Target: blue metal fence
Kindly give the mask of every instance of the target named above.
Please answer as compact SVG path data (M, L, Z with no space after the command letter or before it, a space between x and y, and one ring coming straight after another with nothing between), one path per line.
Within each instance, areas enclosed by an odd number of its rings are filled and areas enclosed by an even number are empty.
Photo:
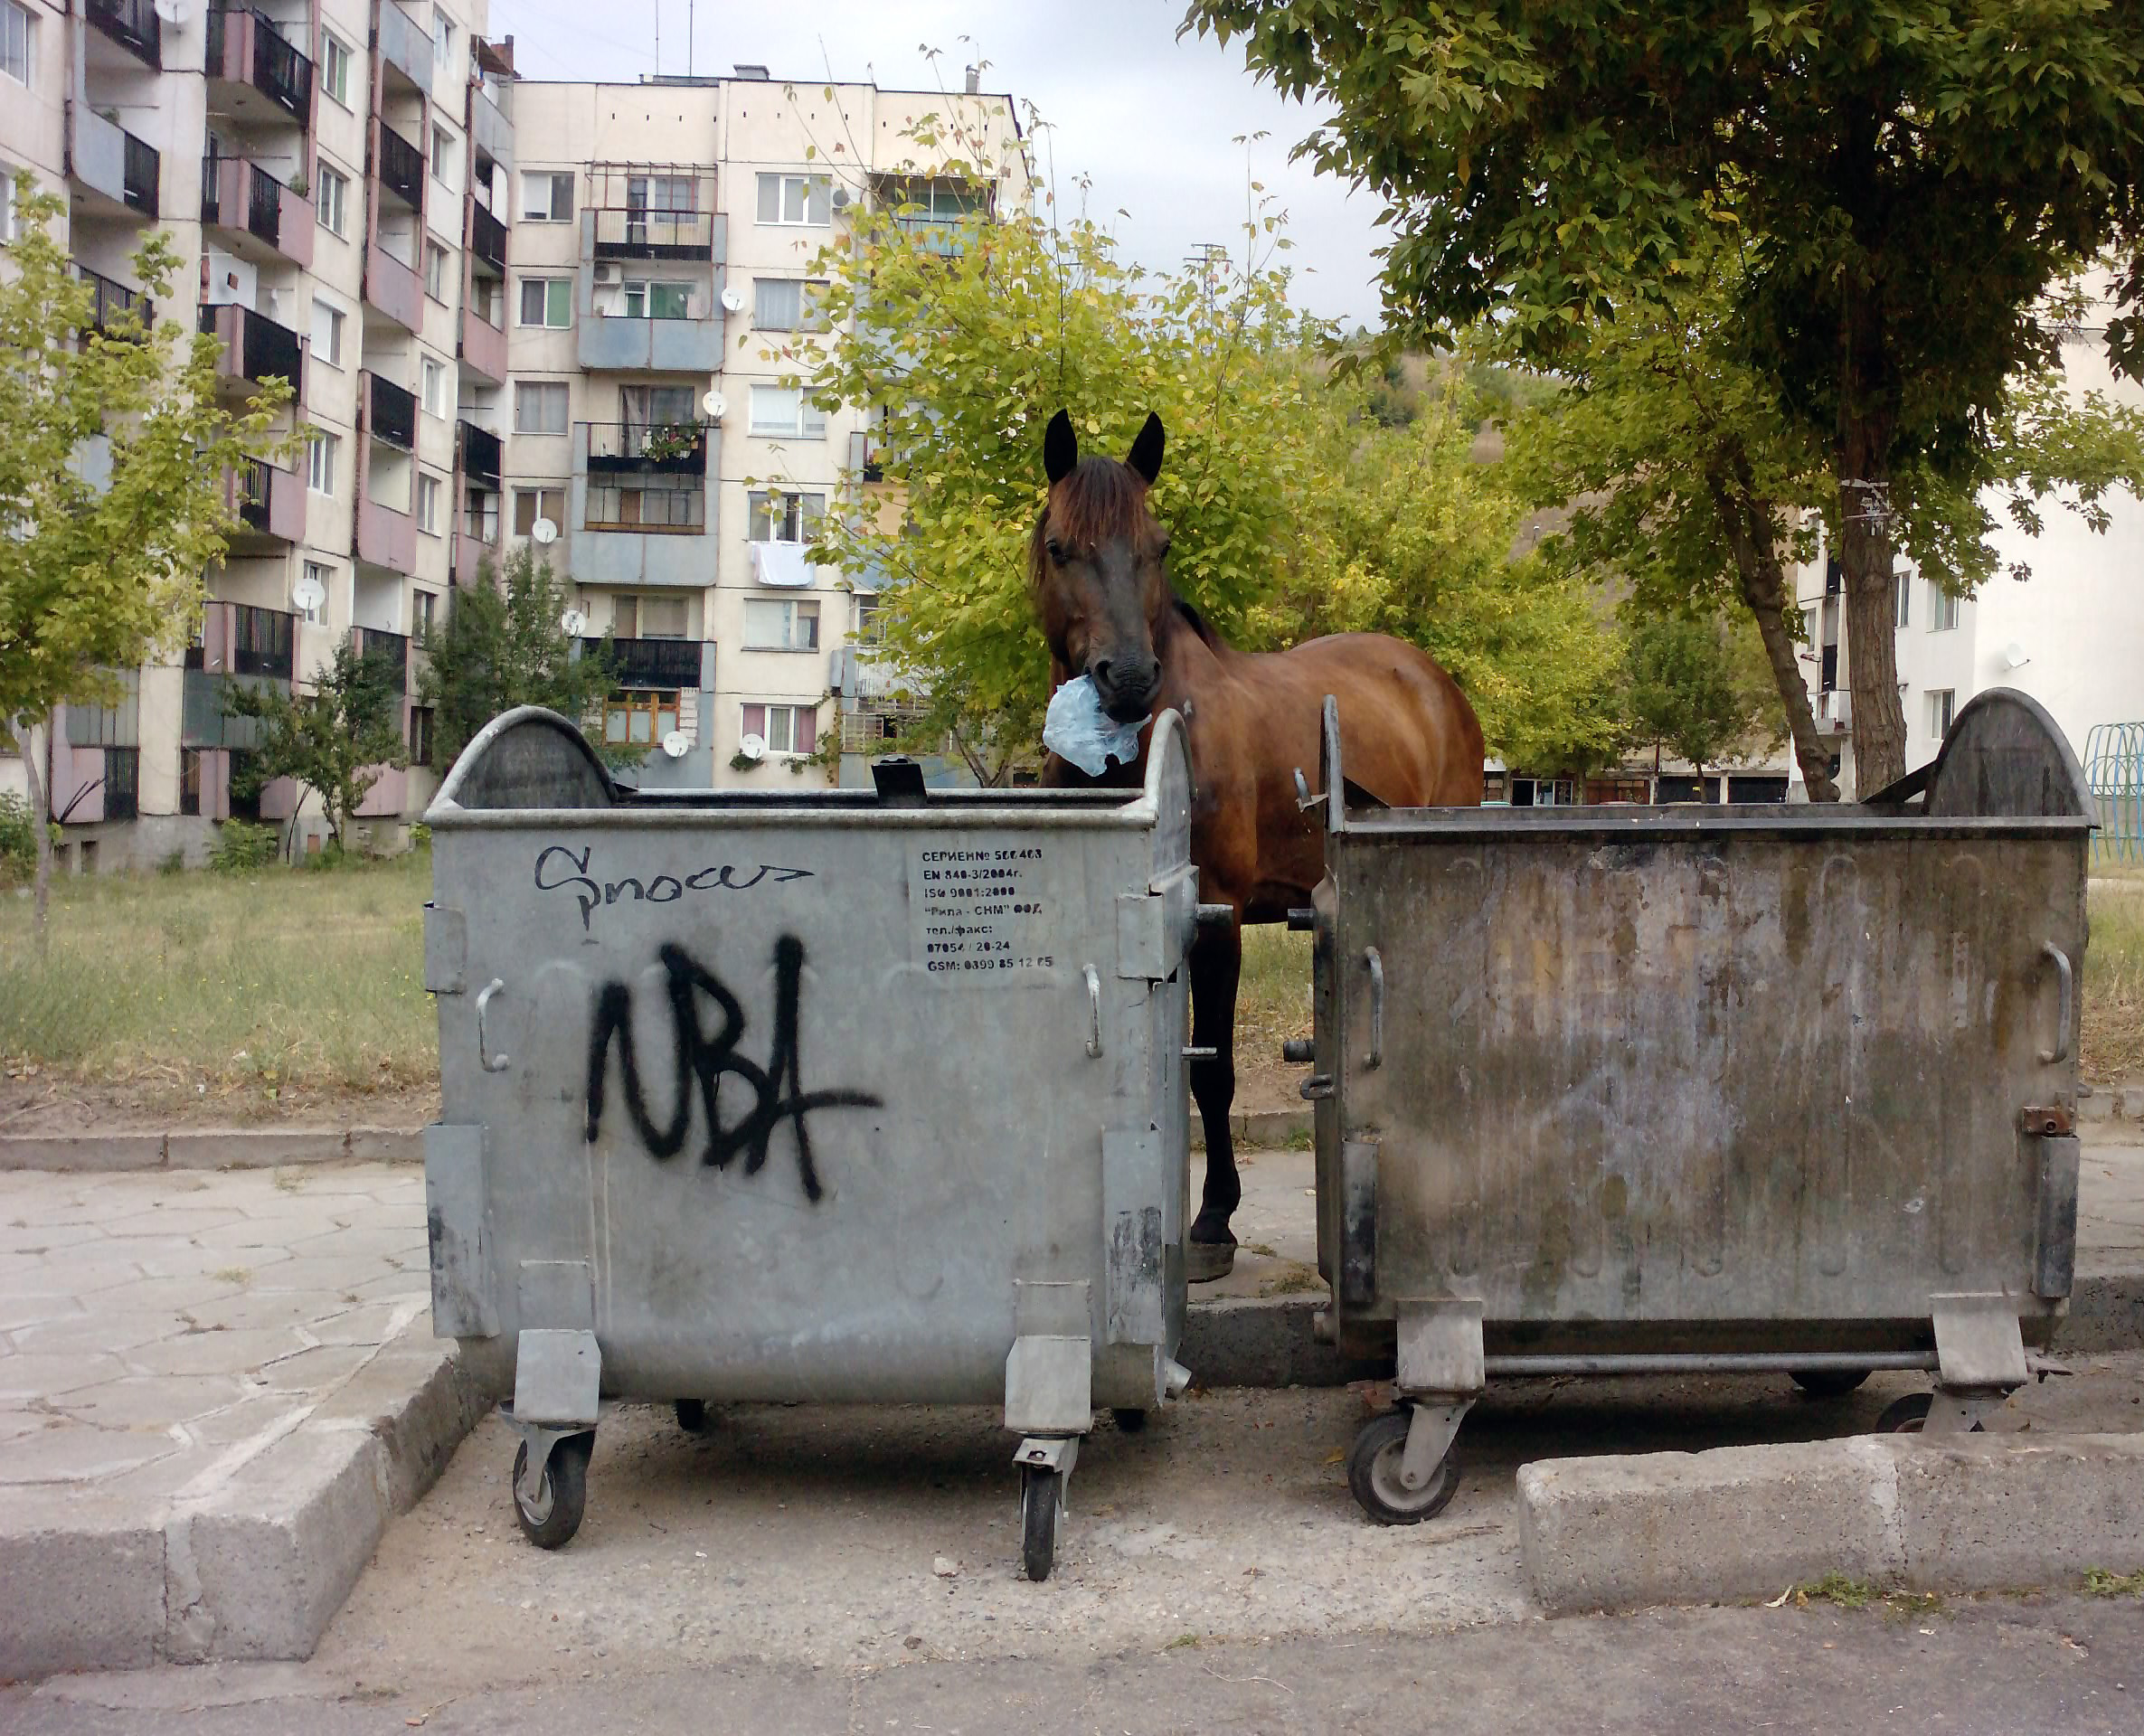
M2094 836L2094 855L2104 860L2144 861L2144 722L2094 725L2087 733L2083 770L2097 804L2099 828Z

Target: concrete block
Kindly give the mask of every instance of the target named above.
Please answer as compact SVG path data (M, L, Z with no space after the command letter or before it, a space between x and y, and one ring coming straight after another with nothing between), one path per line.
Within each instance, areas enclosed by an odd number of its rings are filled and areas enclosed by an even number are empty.
M309 1423L247 1465L226 1488L173 1514L166 1558L167 1654L174 1661L309 1657L319 1637L351 1590L391 1516L388 1454L381 1441L362 1426Z
M1189 1304L1177 1356L1201 1386L1288 1387L1338 1385L1363 1377L1365 1370L1343 1362L1333 1348L1314 1339L1312 1322L1325 1297L1321 1293L1269 1299L1223 1298Z
M2079 1274L2071 1295L2069 1317L2061 1325L2053 1351L2058 1357L2079 1353L2144 1349L2144 1271Z
M2144 1570L2144 1435L2030 1435L1973 1436L1955 1441L1905 1438L1895 1443L1897 1502L1903 1532L1907 1583L1921 1590L1962 1591L2072 1582L2091 1566L2124 1573Z
M166 1137L166 1163L171 1168L244 1169L342 1162L346 1155L346 1135L341 1130L218 1129L175 1132Z
M383 1444L386 1456L389 1497L394 1513L409 1512L431 1486L463 1439L491 1407L471 1381L462 1373L453 1344L431 1337L429 1316L422 1316L315 1410L314 1425L347 1423L366 1429Z
M422 1128L401 1128L354 1127L348 1130L346 1155L354 1163L422 1164L424 1153Z
M92 1136L51 1136L20 1135L0 1137L0 1170L35 1170L99 1172L153 1170L165 1165L166 1136L160 1133L118 1133Z
M82 1498L17 1490L0 1504L0 1679L31 1677L64 1671L146 1666L154 1662L165 1627L165 1540L161 1524L150 1508L137 1503L106 1508Z
M1879 1581L1896 1580L1905 1569L1894 1454L1886 1441L1857 1439L1714 1449L1693 1454L1658 1454L1546 1460L1523 1467L1518 1475L1521 1557L1537 1598L1550 1614L1766 1597L1832 1571Z

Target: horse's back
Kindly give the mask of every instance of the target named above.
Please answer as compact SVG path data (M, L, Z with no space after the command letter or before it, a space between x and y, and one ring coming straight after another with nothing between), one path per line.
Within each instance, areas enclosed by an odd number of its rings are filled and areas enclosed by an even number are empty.
M1338 701L1344 767L1348 778L1390 807L1478 805L1483 794L1483 736L1474 710L1446 671L1417 646L1384 634L1349 633L1319 637L1259 659L1273 686L1274 744L1285 763L1276 774L1292 785L1293 769L1318 765L1318 737L1324 697L1330 693Z

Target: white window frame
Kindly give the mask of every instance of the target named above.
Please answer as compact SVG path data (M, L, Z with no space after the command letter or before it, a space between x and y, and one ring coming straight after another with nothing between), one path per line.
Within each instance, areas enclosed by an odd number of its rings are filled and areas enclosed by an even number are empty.
M315 435L308 447L308 491L332 499L335 491L335 474L340 436L325 430Z
M826 413L811 402L808 388L787 387L763 382L751 384L748 400L750 410L748 434L760 439L823 441L826 437ZM792 415L781 419L772 413L775 400L787 399L795 408ZM762 402L769 404L769 411L763 416Z
M14 178L17 166L0 157L0 244L10 243L18 238L19 229Z
M829 328L824 313L817 309L829 285L826 279L756 277L753 281L752 326L754 330L784 331L808 334L826 332ZM766 318L760 292L771 288L792 290L796 296L797 310L794 318L787 321Z
M420 469L417 480L416 497L416 516L419 529L430 535L437 536L442 533L439 522L439 504L443 489L442 478Z
M516 435L553 438L565 435L570 431L571 406L569 386L564 381L524 380L515 381L512 432ZM558 427L534 427L524 425L523 408L525 401L551 402L553 392L561 411ZM544 394L539 399L531 400L531 393Z
M627 280L622 284L620 303L623 318L694 318L694 285L688 279L647 279ZM656 288L683 289L685 293L685 312L681 315L657 316L651 313L652 291ZM637 297L639 302L639 311L635 311L633 304Z
M27 90L34 90L38 18L17 0L0 0L0 71Z
M411 635L417 637L428 633L436 623L437 602L439 593L420 587L411 587Z
M316 608L305 608L293 599L293 609L301 620L316 625L325 624L332 602L334 569L323 563L307 560L303 562L304 574L314 580L322 589L322 600Z
M571 206L575 177L571 171L541 170L524 170L520 221L541 222L570 222L575 215ZM547 184L544 207L540 211L532 208L531 189L538 182ZM558 212L556 199L560 181L567 183L568 207L563 212Z
M755 212L758 222L765 226L797 227L827 227L831 222L832 178L831 175L779 171L759 173ZM799 203L803 215L793 218L782 214L788 204L788 193L792 184L802 187ZM815 219L810 214L813 203L812 192L815 185L824 188L826 215ZM769 184L775 184L774 213L771 217L765 215Z
M449 420L450 398L448 372L443 363L428 355L420 359L420 401L426 413L438 420Z
M440 64L451 66L455 27L451 20L445 16L435 5L432 22L435 67Z
M822 613L817 599L746 598L743 606L744 633L742 649L776 652L817 651L821 645ZM778 611L781 625L779 637L754 637L754 621L764 623ZM808 620L810 624L809 634L800 634L800 626Z
M321 89L334 100L347 110L351 108L348 93L351 50L335 33L323 26L320 34ZM339 67L340 77L335 76Z
M613 599L612 632L619 638L648 638L673 641L684 641L691 637L689 600L682 595L655 594L620 594ZM663 609L666 615L673 610L679 627L675 633L648 631L646 616L650 607Z
M1939 742L1943 739L1955 718L1956 689L1926 690L1927 719L1931 738Z
M766 749L769 753L796 754L800 750L795 746L797 717L800 713L809 713L815 717L815 750L818 733L816 725L817 705L809 703L753 701L739 703L740 736L747 732L745 712L748 706L763 711ZM778 736L775 722L779 714L785 726Z
M514 527L512 534L526 537L531 533L519 528L519 511L523 496L533 497L534 506L531 517L531 528L536 520L549 517L556 527L564 530L569 502L567 490L562 486L554 486L540 483L534 487L515 486L511 489L511 514L507 522ZM543 502L546 494L556 497L558 511L555 516L544 511Z
M316 161L316 206L318 225L339 238L346 234L346 207L350 180L338 170L323 161Z
M342 357L344 335L348 314L316 290L313 302L312 345L308 354L314 359L340 371L343 366ZM328 322L326 345L322 343L321 322L324 315Z
M747 542L787 543L808 546L818 537L804 535L808 523L823 526L826 496L822 491L760 490L747 490ZM761 502L766 503L770 535L757 536L754 517ZM780 521L778 525L774 521L775 502L780 503ZM817 503L817 510L807 515L806 503ZM794 534L776 534L793 531Z
M525 329L567 330L571 328L571 296L573 278L541 274L524 274L518 277L516 284L516 326ZM531 322L525 318L525 291L529 286L543 285L543 320ZM565 317L562 322L552 322L551 316L553 288L563 291Z
M1905 570L1900 570L1895 576L1895 628L1903 629L1909 626L1912 581L1911 576Z
M436 122L431 127L430 172L432 179L449 191L458 191L459 182L442 172L442 164L451 167L458 163L458 137Z
M1946 592L1939 581L1932 579L1928 581L1930 593L1931 618L1928 630L1932 633L1954 630L1960 623L1961 599Z
M427 297L443 306L447 305L446 270L448 262L448 250L443 244L428 237L424 240L422 248L424 285Z

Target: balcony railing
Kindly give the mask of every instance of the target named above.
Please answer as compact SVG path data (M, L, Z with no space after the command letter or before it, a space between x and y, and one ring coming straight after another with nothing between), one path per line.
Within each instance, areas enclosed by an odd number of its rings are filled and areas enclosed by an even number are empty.
M369 664L377 663L386 675L394 692L407 693L410 636L377 629L354 629L363 658Z
M160 216L160 159L157 151L128 131L124 136L123 185L125 204L154 222Z
M294 675L294 616L283 610L241 605L234 609L231 629L231 672L240 675L266 675L289 680Z
M314 63L281 33L280 26L264 14L248 7L220 6L210 9L206 21L206 64L210 78L223 77L251 84L301 126L310 125ZM233 66L228 50L234 40L240 43L242 59ZM250 55L244 55L244 42L250 38Z
M502 444L498 435L464 419L458 423L457 440L463 473L469 480L486 483L496 489L501 476Z
M599 258L619 258L708 260L713 258L715 219L712 212L656 210L628 206L592 209L594 255Z
M589 471L647 470L702 476L706 468L706 436L704 425L692 422L677 424L581 423L584 456Z
M406 451L413 451L416 428L416 400L412 393L374 373L367 373L371 437Z
M422 151L383 122L379 127L378 172L383 188L392 193L413 210L421 212L425 167Z
M234 166L238 190L245 209L225 211L225 164L232 160L213 153L203 159L201 221L205 224L244 229L273 247L280 244L282 184L273 175L251 162L241 162Z
M154 304L146 297L78 264L75 268L77 277L91 288L93 297L90 319L91 328L109 337L126 329L125 322L129 315L137 317L143 329L154 324Z
M275 376L287 380L292 387L294 402L303 403L303 349L297 333L267 316L238 305L208 303L198 308L197 330L222 338L228 346L218 371L258 382Z
M621 688L689 690L700 687L702 673L702 641L688 639L647 638L619 638L609 641L615 681ZM604 640L586 637L582 642L584 655L593 656L603 648Z
M507 233L505 225L482 205L472 203L469 249L474 259L501 276L505 274L506 264Z
M161 71L160 44L160 22L150 0L85 0L84 14L88 21L152 68Z

